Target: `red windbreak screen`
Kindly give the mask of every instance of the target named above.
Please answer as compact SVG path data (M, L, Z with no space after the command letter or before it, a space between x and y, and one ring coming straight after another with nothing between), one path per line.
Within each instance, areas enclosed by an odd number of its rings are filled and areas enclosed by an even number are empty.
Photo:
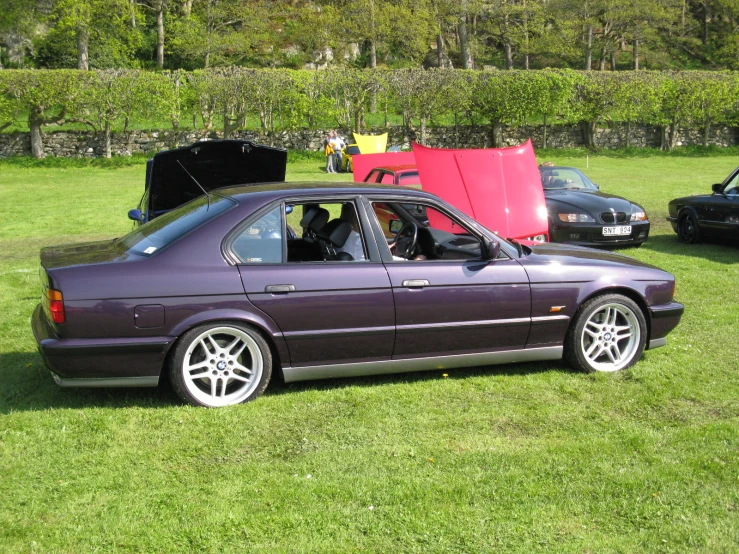
M524 238L548 233L548 225L546 208L542 184L531 140L520 146L511 148L455 150L427 148L413 143L413 151L421 180L423 190L434 193L503 237Z
M352 157L353 174L355 182L363 182L373 168L401 165L411 165L415 164L415 160L413 152L397 152L395 153L361 154Z

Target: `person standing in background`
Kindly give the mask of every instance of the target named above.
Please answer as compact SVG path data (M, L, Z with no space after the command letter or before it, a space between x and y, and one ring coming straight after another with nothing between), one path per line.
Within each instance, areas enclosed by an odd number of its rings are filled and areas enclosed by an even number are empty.
M324 139L324 149L326 157L326 173L336 173L335 166L335 154L331 142L333 131L329 131L329 132Z
M330 139L330 143L334 151L335 163L335 168L336 172L342 171L343 150L346 146L346 144L342 138L338 136L337 131L333 131Z

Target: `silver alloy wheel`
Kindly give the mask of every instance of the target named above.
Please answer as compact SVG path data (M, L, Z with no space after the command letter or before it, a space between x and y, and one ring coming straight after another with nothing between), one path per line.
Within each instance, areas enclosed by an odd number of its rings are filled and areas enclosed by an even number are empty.
M616 303L611 303L601 306L590 315L583 328L580 343L583 355L594 371L610 372L617 371L627 366L639 349L641 332L638 320L632 310L622 304Z
M254 392L261 380L264 364L262 352L253 338L239 328L224 326L206 330L193 340L185 353L181 368L184 384L190 394L203 404L212 407L236 404L242 402Z

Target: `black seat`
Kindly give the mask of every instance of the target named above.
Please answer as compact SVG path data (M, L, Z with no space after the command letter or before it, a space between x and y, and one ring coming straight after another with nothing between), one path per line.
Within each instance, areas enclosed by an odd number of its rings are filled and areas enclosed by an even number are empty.
M321 245L321 249L327 260L335 260L352 261L355 259L349 253L343 252L336 252L336 248L340 248L344 246L352 231L352 225L347 221L340 219L334 219L325 225L318 233L318 238Z
M324 257L321 251L317 232L325 226L330 216L328 210L321 208L316 205L306 205L306 210L299 224L303 229L303 234L301 239L288 241L288 261L294 262L309 261L322 261Z

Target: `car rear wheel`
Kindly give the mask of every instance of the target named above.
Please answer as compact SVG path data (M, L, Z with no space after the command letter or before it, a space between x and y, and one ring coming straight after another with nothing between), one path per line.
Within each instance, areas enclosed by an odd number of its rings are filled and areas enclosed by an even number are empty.
M696 218L693 213L688 211L681 215L678 221L678 237L681 242L690 244L694 244L700 242L702 238L702 234Z
M630 367L641 357L645 346L647 332L645 319L641 310L634 301L622 295L608 294L589 299L579 310L565 340L565 358L575 368L590 372L614 372Z
M207 407L219 407L247 402L261 395L270 380L272 367L272 358L270 348L262 336L255 330L230 322L224 322L199 326L185 333L175 348L170 365L170 380L175 391L182 400L192 405Z

